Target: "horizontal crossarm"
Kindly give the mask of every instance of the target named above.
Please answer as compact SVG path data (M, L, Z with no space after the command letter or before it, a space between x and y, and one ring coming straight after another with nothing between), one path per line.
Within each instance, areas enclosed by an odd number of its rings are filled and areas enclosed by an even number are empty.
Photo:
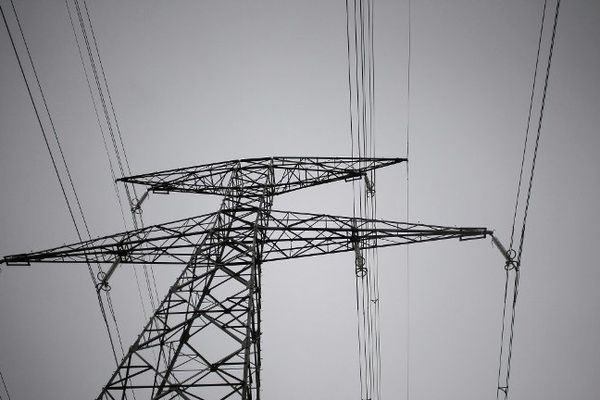
M361 249L402 245L449 239L467 240L484 238L492 233L485 228L453 227L315 214L286 211L270 211L263 226L258 226L265 234L260 240L265 244L261 261L269 261L329 254L355 250L357 246ZM79 262L122 263L186 264L198 245L207 233L227 241L229 230L249 229L256 224L256 220L244 218L256 212L254 208L243 209L239 208L167 223L43 251L7 256L3 261L9 265L27 265L33 262L75 263ZM242 240L227 244L242 253L253 244ZM229 228L220 228L214 222L225 217L235 220L237 224ZM228 264L227 255L223 255L223 263Z
M27 265L33 262L64 263L96 262L103 263L154 263L187 264L193 250L217 219L219 212L213 213L146 227L141 229L129 231L41 251L4 257L3 262L10 266Z
M470 240L484 238L492 232L485 228L467 227L451 227L359 218L280 211L273 211L269 222L268 237L265 241L263 256L266 261L313 256L351 251L355 250L357 245L359 249L366 249L419 243L450 239Z
M282 194L308 187L343 180L359 179L369 171L402 162L407 160L400 158L361 158L339 157L264 157L221 162L121 178L120 181L148 186L150 190L160 192L177 192L226 195L233 189L247 197ZM271 170L273 174L273 181L263 179ZM235 180L230 180L235 171Z

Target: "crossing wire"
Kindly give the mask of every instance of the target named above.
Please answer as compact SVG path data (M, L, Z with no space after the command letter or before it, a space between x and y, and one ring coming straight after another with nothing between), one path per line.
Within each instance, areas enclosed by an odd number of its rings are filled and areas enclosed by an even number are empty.
M519 245L516 254L516 264L514 282L514 288L511 309L511 313L509 329L508 350L506 369L506 381L502 389L504 395L504 399L508 399L509 383L511 369L516 311L520 280L520 268L524 243L528 213L530 205L531 196L534 179L536 163L538 154L547 93L556 35L561 0L557 0L555 10L547 64L546 68L540 108L540 112L537 126L537 130L530 170L525 206L519 241ZM534 81L536 76L543 29L544 18L546 9L546 1L545 1L538 45L538 55L536 61L536 71L534 74ZM507 270L505 288L503 318L504 320L507 303L508 270ZM500 372L499 373L497 399L501 389ZM529 130L529 123L531 116L531 104L530 107L526 137ZM500 371L502 367L502 344L501 347L501 363L499 369ZM514 231L514 226L511 235L511 250ZM519 180L519 186L521 185L522 165ZM504 341L504 325L501 334ZM535 85L535 81L531 88L534 92ZM520 186L517 193L520 194ZM518 204L518 197L515 203ZM527 139L524 143L526 147Z
M89 76L83 55L73 19L71 8L68 0L64 0L72 29L86 81L96 118L97 123L100 131L107 159L113 187L118 203L124 227L127 229L121 196L116 181L117 177L114 170L113 164L108 147L103 127L101 123L96 101L92 88ZM137 268L133 268L139 298L145 320L149 319L145 306L137 270Z
M31 53L16 9L13 0L11 0L12 7L19 30L22 39L34 74L38 89L40 93L53 134L67 175L70 186L75 198L77 206L87 234L87 237L91 240L91 236L87 220L74 184L73 179L64 154L61 143L50 112L48 105ZM96 288L97 283L94 277L91 266L88 262L88 268L91 275L93 284ZM78 237L81 242L82 236L74 217L73 220ZM123 354L123 346L121 337L118 326L116 326L121 351ZM111 308L111 314L115 324L117 324L116 317L113 310ZM103 310L103 305L100 306Z
M82 7L79 0L73 0L82 36L86 49L101 105L117 163L121 176L127 174L131 175L131 170L121 131L113 102L107 77L103 65L98 43L94 29L90 11L85 0ZM125 229L128 230L120 193L116 180L115 170L104 130L101 122L97 104L84 58L82 49L73 20L73 14L68 0L64 0L66 7L89 92L97 122L99 127L111 175L114 190ZM151 310L156 309L159 296L153 266L142 265ZM129 186L125 184L126 197L131 206L130 209L134 230L144 226L143 217L139 214L139 226L133 209L134 199L137 199L137 193L133 184L133 197L129 190ZM149 315L147 311L138 273L138 266L132 266L138 295L145 321L149 319ZM108 290L105 294L116 331L120 339L120 331L116 318L113 303ZM110 117L111 113L115 125L114 129ZM110 113L108 109L106 99L107 97L110 107ZM115 138L115 130L118 138L119 147ZM89 34L86 25L86 19L89 27ZM98 60L98 66L95 60L94 53ZM106 92L106 97L104 95L103 87ZM153 352L155 359L157 354ZM132 393L134 398L136 393Z
M47 134L41 119L27 76L8 23L6 17L4 10L0 4L0 11L14 52L30 98L41 131L56 175L79 240L82 241L82 236L75 218L73 210L66 192L65 187L54 156L48 140ZM82 219L89 237L91 237L84 213L73 182L68 165L64 156L58 135L53 122L37 72L29 47L22 28L18 14L13 1L11 0L11 5L28 57L33 72L40 92L49 121L63 161L72 190L75 196ZM103 303L100 297L98 297L99 304L111 345L114 358L117 360L116 352L113 339L109 327ZM90 263L86 263L94 287L98 284Z
M545 19L547 4L547 0L544 0L540 26L536 56L536 60L534 68L528 112L525 136L521 161L517 190L514 209L509 248L513 248L515 230L517 219L517 215L519 207L519 202L521 195L522 182L525 163L527 146L528 142L535 93L540 55Z
M102 127L95 97L94 97L89 76L87 70L78 36L77 35L75 25L73 19L71 8L69 5L69 0L65 0L65 4L74 36L80 60L85 76L88 89L95 113L97 123L100 130L106 155L107 155L108 163L113 183L113 187L115 191L122 217L124 226L126 226L125 216L123 212L123 207L116 180L117 179L108 147L103 127Z
M1 370L0 371L0 378L2 382L2 384L8 400L11 400L10 393L9 393L7 385L4 377ZM0 399L2 398L0 395Z
M513 249L515 230L523 180L523 175L525 168L526 155L531 122L539 64L542 40L545 22L545 18L547 5L547 0L544 0L538 39L536 58L533 75L528 111L523 148L515 201L511 231L509 248ZM505 329L505 325L503 322L501 331L500 348L497 384L498 388L505 386L501 381L501 377L503 362ZM505 321L508 302L508 291L510 276L510 271L507 269L505 273L505 280L503 300L502 321ZM515 277L515 283L518 282L520 277ZM497 389L497 399L500 393ZM513 286L518 290L518 285ZM519 273L515 270L515 274ZM513 304L515 300L513 296Z
M14 39L8 23L6 17L4 10L0 3L0 11L2 15L3 21L8 33L10 41L18 63L20 71L23 77L29 97L32 103L38 124L42 133L45 145L48 150L53 168L59 182L64 199L65 199L70 216L75 226L78 235L80 235L72 208L68 199L65 188L49 143L46 131L44 127L35 101L20 57L18 53Z
M110 89L100 53L98 43L94 29L90 12L86 0L83 0L83 8L85 12L84 17L79 0L74 0L76 9L95 80L106 122L113 146L114 152L121 176L131 175L131 171L120 128L112 99ZM144 265L142 267L146 280L146 284L152 309L157 308L158 292L153 267L150 266L151 273L148 272L148 266ZM135 186L132 185L133 196L127 183L124 186L129 205L133 206L137 197ZM141 215L139 225L134 211L131 211L132 220L134 229L137 229L144 224ZM88 34L85 24L85 19L88 22L90 34ZM99 61L97 66L94 57L94 53ZM114 122L114 129L111 120L111 111ZM104 85L104 91L102 87L102 82ZM103 94L106 89L106 96ZM122 151L123 157L120 156Z
M363 158L376 156L374 127L375 103L374 99L375 81L374 34L374 4L372 0L346 0L346 30L348 73L351 150L353 157ZM381 348L379 318L379 311L378 250L362 250L358 245L355 256L357 260L355 285L356 295L357 329L361 399L377 399L381 397ZM371 172L365 179L353 183L353 215L374 219L377 214L377 200L375 194L375 175Z
M10 0L12 8L14 13L21 37L23 41L29 61L32 67L32 69L41 97L51 128L59 150L60 156L66 171L69 182L85 227L89 236L89 228L86 219L84 215L79 197L76 192L72 177L65 158L61 143L58 136L48 105L45 95L40 82L39 78L26 38L25 38L20 19L16 10L13 0Z
M406 183L406 222L410 221L410 129L410 116L411 94L412 38L412 1L408 0L408 40L407 75L406 79L407 83L406 129ZM406 400L410 399L410 324L411 320L410 297L410 246L406 246L406 285L405 289L406 293L406 332L405 347L406 357L405 361L406 377L406 385L405 389L406 395Z
M107 79L104 69L90 13L85 1L81 7L79 0L74 0L75 7L82 34L87 52L103 112L121 176L131 173L123 141ZM144 272L151 308L156 308L156 302L158 298L158 292L153 267L150 267L150 275L147 266L143 264L142 268ZM114 170L106 142L102 126L97 118L100 128L110 168L116 195L119 203L121 214L124 219L123 209L123 204L120 197L118 187L116 187ZM126 196L130 205L134 203L133 198L137 196L134 187L132 196L128 185L125 185ZM82 62L96 114L98 118L97 106L89 84L85 62ZM139 225L135 215L132 211L133 228L137 229L144 224L141 215ZM133 267L137 287L140 287L139 278L136 267ZM140 296L143 312L147 320L147 315L142 297ZM77 34L74 32L81 58L81 47L77 38ZM89 35L85 23L86 19L89 25L90 32ZM114 121L115 129L111 120L111 110ZM95 60L94 53L98 60L98 65ZM67 2L67 10L71 13ZM124 221L125 230L128 226ZM115 134L115 130L118 136L118 142ZM123 151L123 158L119 155ZM120 149L117 143L122 144ZM106 89L106 97L104 92Z
M520 263L522 254L525 235L527 218L529 209L533 183L538 152L545 107L550 71L552 60L554 47L561 0L557 0L554 17L552 34L548 59L544 83L540 112L537 129L537 132L531 167L523 220L520 239L519 247L517 255L517 259Z

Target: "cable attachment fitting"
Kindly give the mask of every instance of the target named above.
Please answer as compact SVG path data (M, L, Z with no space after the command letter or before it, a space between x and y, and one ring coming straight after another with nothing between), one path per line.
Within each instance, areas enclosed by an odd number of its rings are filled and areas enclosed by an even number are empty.
M368 270L366 266L366 261L362 253L360 246L360 239L359 239L356 225L356 221L353 221L352 233L351 240L353 249L355 254L355 273L357 277L363 277L367 274Z
M107 292L111 291L111 287L108 283L107 277L105 272L101 271L100 270L97 274L97 278L99 282L97 283L95 287L97 292L101 290Z
M516 253L513 249L507 250L506 249L493 233L491 234L492 242L498 249L505 259L505 264L504 269L507 271L515 270L518 271L519 269L519 263L516 259Z
M506 271L510 271L514 269L518 271L519 269L519 264L517 260L516 259L516 251L512 249L511 249L507 251L507 256L508 256L504 267Z
M131 212L137 214L141 214L142 212L141 206L142 204L148 196L149 194L149 190L147 190L141 197L137 202L131 204Z
M367 274L368 270L366 266L364 265L366 264L365 259L362 255L360 249L358 249L358 245L357 243L355 250L355 273L357 277L363 277Z
M99 291L99 290L110 291L111 288L108 282L114 272L122 260L121 256L118 256L106 273L101 270L97 275L100 282L96 285L96 290Z
M367 174L364 175L365 183L365 187L366 193L368 197L374 197L376 192L375 188L375 184L374 180L370 180Z

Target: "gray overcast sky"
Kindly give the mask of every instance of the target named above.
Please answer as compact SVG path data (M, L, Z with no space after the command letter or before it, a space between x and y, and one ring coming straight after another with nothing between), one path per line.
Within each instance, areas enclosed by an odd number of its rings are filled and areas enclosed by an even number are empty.
M267 155L350 155L344 1L115 1L89 2L132 170L138 173L236 158ZM562 4L524 255L512 374L512 399L595 399L600 368L600 277L595 233L599 225L600 175L598 153L600 146L600 3L594 0L565 0ZM427 223L491 227L505 242L509 236L542 1L412 1L411 161L410 177L411 219ZM488 241L460 243L456 241L412 246L410 256L410 399L491 399L495 394L504 277L501 257ZM26 268L4 268L0 278L0 365L14 400L93 398L115 368L86 267L42 264ZM346 399L359 397L352 255L344 255L265 265L263 288L264 399ZM64 2L15 0L93 236L124 230ZM70 221L6 33L2 27L0 51L0 255L37 250L77 241ZM405 156L407 37L407 1L375 1L376 123L377 153L381 156ZM406 278L405 249L393 248L380 251L383 370L383 398L405 398ZM275 200L275 208L351 214L351 189L340 183ZM144 322L131 270L124 266L113 278L114 299L126 347L132 342ZM150 197L143 214L148 224L213 211L218 199L174 195ZM406 170L396 167L378 174L378 214L382 219L405 219ZM157 273L163 294L177 273L169 267Z

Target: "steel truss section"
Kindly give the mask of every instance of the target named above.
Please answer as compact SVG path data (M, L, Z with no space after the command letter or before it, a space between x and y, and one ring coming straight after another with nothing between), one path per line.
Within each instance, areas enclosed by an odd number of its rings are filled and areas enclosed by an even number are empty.
M4 257L3 262L10 265L27 265L32 262L80 263L85 262L112 263L111 271L119 264L182 264L186 266L101 392L98 399L126 399L133 393L137 399L260 399L261 271L263 262L344 252L359 252L363 249L410 244L456 238L463 240L484 238L492 233L484 228L462 228L273 210L272 203L275 195L334 181L360 179L369 171L400 162L405 159L374 159L299 157L272 157L240 160L166 171L126 178L121 181L146 185L149 190L215 194L224 196L220 210L214 213L157 225L42 251Z
M260 297L261 257L265 233L262 227L267 209L256 207L253 213L244 213L243 218L253 220L253 224L241 224L235 214L220 213L215 218L213 229L204 235L196 245L184 270L106 385L98 399L120 399L133 390L137 398L164 399L180 398L189 399L223 399L230 398L253 399L260 398ZM243 248L236 243L247 243Z
M218 212L86 241L43 251L5 257L6 264L12 265L36 262L63 263L80 263L84 262L146 264L187 264L201 242L203 247L228 245L237 247L239 251L252 251L252 238L235 237L235 244L229 235L236 235L250 229L259 229L265 234L261 239L264 247L261 262L353 251L357 242L360 249L410 244L456 238L462 240L483 238L492 233L485 228L469 227L450 227L389 221L273 210L264 212L263 222L254 221L253 216L262 209L245 205L234 209L223 209ZM218 222L223 219L231 219L236 225L224 226ZM225 263L236 263L235 258L225 254ZM209 244L204 242L207 236L215 237Z
M263 196L266 190L269 195L276 195L286 193L308 187L343 180L361 179L368 171L406 161L402 158L295 157L265 157L221 162L192 167L175 169L123 178L120 181L148 186L150 190L158 192L179 192L224 195L233 188L245 197ZM272 182L260 179L268 174L272 175Z

